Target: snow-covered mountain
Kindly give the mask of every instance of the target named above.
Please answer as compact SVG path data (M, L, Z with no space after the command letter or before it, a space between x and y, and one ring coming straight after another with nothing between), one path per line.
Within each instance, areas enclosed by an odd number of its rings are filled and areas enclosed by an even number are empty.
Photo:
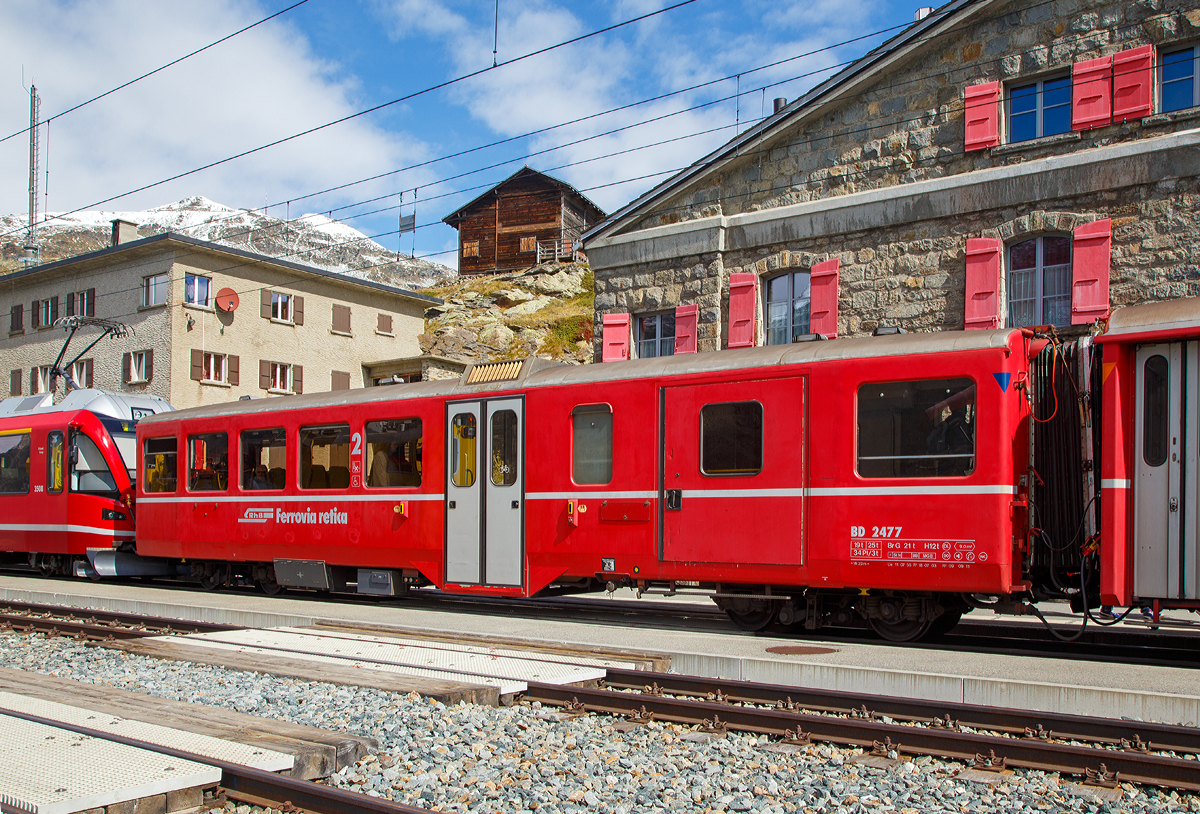
M137 224L141 238L168 231L273 257L318 267L360 278L407 288L419 288L447 283L457 274L446 266L392 252L357 230L319 214L311 214L288 220L273 217L258 211L231 208L198 196L140 212L86 211L63 215L48 213L45 223L38 224L38 241L41 245L41 263L51 262L108 247L111 236L111 221L118 218ZM21 268L27 216L21 215L0 216L0 274Z

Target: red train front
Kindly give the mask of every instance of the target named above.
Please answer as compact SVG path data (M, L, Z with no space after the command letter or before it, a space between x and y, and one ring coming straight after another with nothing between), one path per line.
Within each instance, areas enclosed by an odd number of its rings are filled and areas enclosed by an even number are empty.
M150 417L139 424L138 551L143 556L184 559L208 585L240 582L389 594L422 582L453 592L527 596L545 590L592 590L610 584L632 584L649 591L701 590L744 626L866 618L884 636L910 638L957 621L965 594L1008 595L1024 591L1029 359L1041 347L1020 330L869 337L576 367L531 360L476 365L457 380L220 405Z

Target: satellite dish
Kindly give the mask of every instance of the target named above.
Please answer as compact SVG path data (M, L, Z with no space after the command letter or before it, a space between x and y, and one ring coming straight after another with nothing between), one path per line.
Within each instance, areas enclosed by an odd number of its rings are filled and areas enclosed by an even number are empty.
M233 312L239 306L239 298L236 292L230 288L223 288L217 294L215 302L217 307L224 311Z

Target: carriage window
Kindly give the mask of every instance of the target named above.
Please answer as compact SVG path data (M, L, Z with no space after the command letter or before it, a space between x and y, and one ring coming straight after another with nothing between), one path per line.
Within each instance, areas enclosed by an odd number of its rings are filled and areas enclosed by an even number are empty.
M300 486L304 489L344 489L350 486L349 468L351 435L349 424L333 425L301 428L299 432L300 448Z
M61 493L64 487L65 475L65 449L64 434L60 431L53 431L47 434L47 492L52 493Z
M611 408L606 404L576 406L572 412L572 481L577 484L606 484L612 481L612 433L613 421Z
M700 470L707 475L753 475L762 471L763 451L763 407L758 401L741 402L705 405L701 410L700 419L701 448L700 453Z
M476 455L476 420L474 415L469 413L461 413L454 416L452 421L451 444L451 482L455 487L469 487L475 483Z
M198 434L188 436L188 491L224 491L228 485L228 433L216 433Z
M507 486L516 483L518 474L518 423L514 410L499 410L491 417L491 480L494 485Z
M148 493L168 493L176 491L177 467L177 441L175 437L147 439L144 444L144 490Z
M370 464L368 472L368 487L376 488L420 486L422 477L422 421L417 418L366 422L365 437Z
M858 389L858 474L863 477L939 477L968 475L975 469L975 385L969 378L888 382L863 385Z
M263 490L284 489L287 483L286 472L286 434L282 428L243 431L240 435L241 453L240 461L242 490Z
M1168 453L1168 396L1169 382L1168 361L1163 355L1148 357L1144 363L1143 446L1143 456L1147 465L1157 467L1166 462Z
M136 484L136 454L137 448L135 422L108 417L100 417L101 422L108 431L126 468L131 484Z
M81 432L73 431L71 436L72 452L72 463L70 473L70 492L96 494L116 498L118 491L115 479L99 446L89 437Z
M0 435L0 494L28 494L30 483L30 458L31 436L28 432L12 434Z

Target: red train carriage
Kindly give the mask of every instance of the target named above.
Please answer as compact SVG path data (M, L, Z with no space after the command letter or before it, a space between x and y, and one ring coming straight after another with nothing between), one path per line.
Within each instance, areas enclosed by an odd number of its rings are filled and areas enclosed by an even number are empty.
M83 562L88 550L111 550L134 541L134 526L131 508L136 457L135 422L144 415L170 409L166 402L155 397L133 397L96 390L74 390L55 406L52 393L12 398L0 402L0 550L7 559L27 562L47 573L72 574L74 562Z
M902 640L954 624L964 607L962 594L1010 595L1027 591L1025 486L1030 447L1028 385L1031 357L1044 344L1017 330L856 338L578 367L531 360L474 365L458 380L225 404L148 417L139 424L138 554L186 561L208 586L256 580L269 590L285 586L390 594L427 582L449 592L526 596L547 590L587 590L628 583L647 590L704 590L743 626L865 618L884 635Z

